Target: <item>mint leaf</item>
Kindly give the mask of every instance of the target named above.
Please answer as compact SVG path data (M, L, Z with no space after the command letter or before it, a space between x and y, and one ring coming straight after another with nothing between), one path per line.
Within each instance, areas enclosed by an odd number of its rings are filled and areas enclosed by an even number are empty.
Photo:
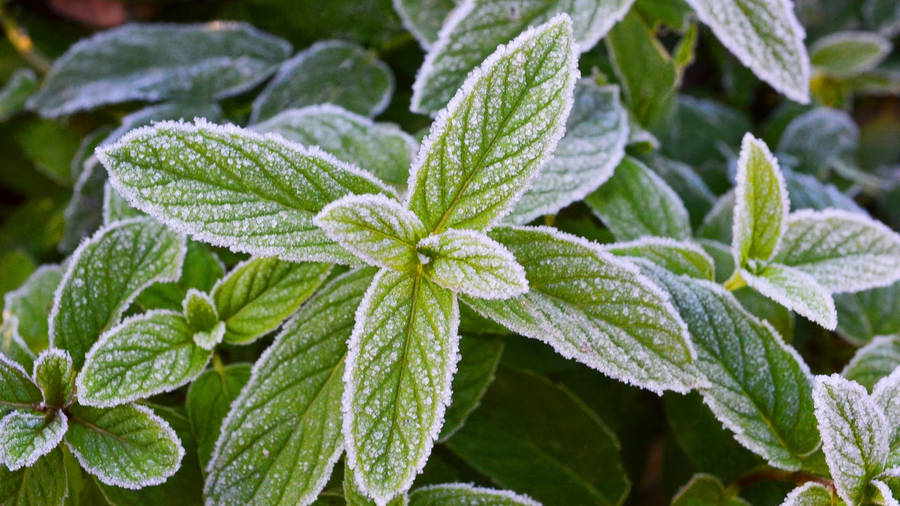
M43 399L41 391L33 382L22 366L0 353L0 408L30 409L39 405Z
M132 207L127 200L118 193L107 180L104 185L104 189L102 213L102 224L107 225L113 222L138 217L144 214Z
M719 478L710 474L698 473L691 477L689 481L677 491L671 502L671 506L694 506L707 505L728 506L749 506L750 503L734 495L734 491L726 491L725 487Z
M524 270L507 248L482 233L469 230L451 230L438 234L429 236L419 242L416 248L425 275L437 284L452 291L484 299L503 299L522 294L528 290L528 284Z
M835 160L841 160L851 158L858 148L860 135L858 127L849 114L844 111L823 107L817 107L795 117L784 129L778 143L777 151L793 156L797 161L796 170L820 176L825 176Z
M729 244L733 243L734 212L735 204L735 192L730 190L718 198L712 208L704 218L702 223L697 232L698 237L715 241ZM733 257L730 264L734 264ZM727 272L729 273L733 272L733 269Z
M181 463L184 451L176 434L166 422L146 407L132 404L106 409L83 406L76 404L70 410L69 430L66 436L67 445L84 469L105 484L131 489L136 489L161 483L175 473Z
M664 390L686 391L696 384L691 364L695 356L686 328L666 295L630 263L607 253L598 245L553 229L541 227L500 227L491 232L491 237L510 249L525 270L530 289L522 295L506 300L484 300L462 295L463 301L482 315L504 325L513 332L547 343L566 358L572 358L615 379L657 392Z
M377 504L358 488L354 471L349 467L345 460L343 468L342 493L347 505L352 506L377 506ZM383 506L408 506L409 501L405 493L396 496Z
M780 506L833 506L836 500L829 489L820 483L810 481L792 490L785 498Z
M801 103L809 102L808 82L810 77L809 58L803 42L805 32L793 11L792 4L783 0L687 0L702 22L709 25L715 35L744 65L748 67L760 78L792 100Z
M182 314L167 310L155 310L146 313L130 317L103 334L87 355L84 366L77 379L79 402L84 405L102 407L115 406L172 390L189 382L203 371L211 356L212 352L195 343L194 332Z
M205 489L206 498L213 502L306 504L313 501L325 485L333 466L343 450L340 425L340 403L344 385L342 381L347 342L354 322L354 313L372 279L374 269L352 270L336 278L324 287L298 312L254 366L250 380L241 392L224 422L209 465Z
M867 498L869 482L882 471L889 449L890 435L883 411L869 396L863 387L835 374L830 376L817 376L813 392L815 411L826 460L839 496L849 504L860 504Z
M314 218L313 222L324 231L326 235L360 258L372 265L403 271L415 267L418 263L416 248L419 239L426 234L425 227L416 215L403 207L400 203L381 195L351 195L330 203Z
M348 462L355 472L357 484L364 493L382 504L408 488L415 476L423 467L441 427L446 406L449 402L451 382L457 361L459 312L455 295L417 274L382 270L376 276L356 311L356 320L350 340L344 377L343 412L343 431Z
M459 2L455 0L394 0L393 5L404 26L418 41L424 49L428 50L438 38L438 34L444 21Z
M689 213L692 227L698 227L716 201L716 197L697 171L689 165L663 156L656 153L649 154L641 159L672 188L683 202Z
M45 265L38 268L19 288L4 295L4 311L3 320L14 326L17 333L31 350L39 350L47 347L49 341L48 316L55 292L62 278L62 268L57 265Z
M738 267L744 267L749 260L769 261L775 253L786 228L787 217L790 208L786 185L777 161L764 142L747 133L742 141L740 155L738 159L733 217L732 246L735 263Z
M56 408L65 408L74 401L76 372L73 367L72 360L66 352L56 349L48 349L40 354L34 364L34 381L40 388L42 392L44 405Z
M619 242L638 239L644 236L662 236L685 240L691 236L690 220L686 209L678 196L661 178L639 161L630 157L626 157L615 170L611 178L598 189L586 197L584 201L609 229Z
M190 233L194 238L237 251L298 261L306 260L352 262L353 257L328 239L312 222L312 218L328 203L350 193L392 193L386 187L369 174L339 161L315 148L305 148L272 135L262 135L233 126L221 127L199 120L194 124L164 122L134 131L113 145L98 150L97 156L108 170L114 187L136 207L150 214L176 229Z
M431 485L417 489L409 495L409 506L437 506L443 504L464 504L472 506L536 506L540 504L528 497L509 491L478 487L463 483L453 483L449 484Z
M206 468L214 449L216 440L219 436L221 426L232 404L250 378L252 367L248 364L233 364L223 367L214 361L214 367L205 371L193 381L187 393L185 405L190 421L192 432L197 438L197 449L201 468Z
M890 52L892 47L890 40L875 32L847 31L831 33L817 40L810 48L810 60L813 65L830 75L841 78L851 77L872 70L879 65Z
M542 215L554 213L574 202L580 200L608 179L625 154L625 147L629 130L626 111L619 101L618 86L599 87L592 79L582 79L576 82L572 111L567 120L565 134L557 146L552 158L542 167L531 186L516 204L506 221L524 224Z
M274 330L298 308L321 284L331 271L331 265L322 263L292 263L269 257L250 258L235 266L226 277L217 282L211 293L219 316L226 326L225 343L248 343Z
M701 279L715 280L715 267L713 259L697 244L685 241L678 241L664 237L644 237L635 241L614 243L604 246L604 250L617 256L639 258L646 259L676 274L681 274Z
M225 273L225 266L215 253L213 253L207 245L188 239L186 252L180 276L177 281L156 283L143 291L136 299L136 303L146 310L153 309L167 309L178 311L183 309L182 304L189 290L194 289L204 292L210 291L214 285Z
M409 168L419 144L413 138L395 125L387 123L375 123L365 116L361 116L331 104L321 104L285 111L264 122L253 126L255 131L276 133L291 141L308 146L316 145L343 161L368 170L381 179L395 185L403 185L407 183Z
M843 193L832 184L821 183L814 175L800 173L789 170L783 169L784 175L788 190L792 210L810 209L823 210L830 208L835 208L862 214L868 214L851 197Z
M0 461L11 471L15 471L20 468L30 466L39 458L48 453L58 446L66 432L68 427L67 418L61 411L47 414L16 411L8 414L0 422Z
M835 330L837 323L837 314L834 306L834 302L829 292L824 288L811 276L800 270L775 263L765 267L759 273L755 274L743 269L739 270L739 276L751 287L767 297L829 330Z
M287 109L325 103L335 104L361 115L374 116L382 112L389 103L395 87L393 74L386 64L358 45L339 40L319 41L282 64L277 74L254 101L250 124L270 118Z
M215 303L209 295L195 289L190 289L187 294L183 302L182 313L187 323L189 328L195 332L209 331L219 323L219 316L216 309Z
M888 286L847 294L838 294L834 296L838 317L838 333L853 344L864 344L869 342L876 336L894 334L900 334L900 282L896 282Z
M421 113L432 113L444 107L458 88L463 87L468 74L502 44L516 45L511 40L529 27L541 25L564 13L572 18L573 49L579 52L587 51L622 17L631 5L632 0L592 0L582 3L559 1L526 0L507 5L501 5L485 0L465 0L458 6L444 22L437 39L428 52L414 84L411 111Z
M900 366L889 375L879 380L873 389L872 394L873 401L883 410L887 424L889 452L885 468L900 468Z
M827 290L834 292L850 292L888 285L900 279L900 236L881 223L861 215L840 210L812 211L803 210L792 214L788 219L788 227L782 240L781 247L774 260L780 263L807 272Z
M37 76L33 70L24 68L15 70L0 90L0 122L5 121L23 109L27 100L38 88L38 81Z
M40 458L31 466L15 471L11 471L0 465L0 503L12 506L62 506L67 495L67 478L61 450L55 449Z
M213 22L208 24L131 24L103 32L75 44L55 62L41 89L29 99L28 106L46 116L55 117L107 104L136 100L155 101L178 97L221 98L238 94L253 87L271 74L279 63L289 56L290 46L287 42L242 23Z
M569 16L559 15L539 27L528 30L507 45L497 49L469 76L433 124L419 151L410 173L408 206L423 222L428 232L441 232L449 228L485 229L503 217L523 192L562 137L577 74L577 58Z
M871 390L880 379L887 376L900 365L900 334L896 335L875 337L872 341L856 351L856 353L846 365L841 373L845 377L858 383Z
M460 359L451 385L452 401L445 413L444 422L438 442L444 442L463 426L467 418L478 406L482 398L493 379L502 355L504 345L502 340L498 338L463 336L460 340Z

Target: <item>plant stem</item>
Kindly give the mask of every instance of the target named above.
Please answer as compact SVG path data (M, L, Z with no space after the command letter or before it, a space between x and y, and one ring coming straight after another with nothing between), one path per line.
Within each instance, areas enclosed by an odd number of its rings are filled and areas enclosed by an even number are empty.
M0 24L5 32L8 39L16 50L26 61L30 65L36 70L42 74L46 74L51 69L51 63L35 46L32 40L28 35L4 10L4 3L0 0Z
M734 291L746 286L746 282L740 275L739 271L736 270L732 276L724 284L724 288L730 291Z

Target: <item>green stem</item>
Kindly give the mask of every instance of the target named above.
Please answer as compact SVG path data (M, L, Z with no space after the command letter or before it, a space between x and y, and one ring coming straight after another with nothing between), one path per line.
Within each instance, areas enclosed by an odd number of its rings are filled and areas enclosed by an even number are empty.
M215 353L212 358L212 364L215 371L221 376L225 376L225 370L224 372L225 367L218 353Z
M4 3L0 0L0 24L5 32L8 39L16 50L26 61L30 65L36 70L42 74L46 74L51 69L51 63L35 46L32 40L28 35L4 10Z
M741 276L739 271L735 271L731 278L724 283L724 288L730 291L734 291L746 286L746 282Z

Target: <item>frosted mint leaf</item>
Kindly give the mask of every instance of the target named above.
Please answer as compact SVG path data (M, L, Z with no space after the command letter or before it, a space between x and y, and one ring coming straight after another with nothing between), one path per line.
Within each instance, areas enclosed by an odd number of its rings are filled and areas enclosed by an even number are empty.
M375 123L366 118L329 103L285 111L253 127L255 131L276 133L291 141L308 146L316 145L343 161L370 171L383 180L396 185L403 185L407 183L409 168L418 146L414 139L395 125L387 123Z
M616 168L613 176L599 188L583 200L610 230L619 242L638 239L644 236L662 236L685 240L691 236L690 218L687 211L677 194L656 174L639 161L627 156Z
M837 323L837 315L831 295L810 275L797 269L775 263L767 266L757 273L752 273L744 269L739 270L739 276L753 289L789 309L829 330L835 330Z
M143 213L132 207L127 200L118 193L107 180L104 185L102 216L102 221L105 226L113 222L142 216Z
M251 368L250 364L232 364L224 367L214 362L214 367L204 372L193 381L187 394L185 405L190 421L192 432L197 439L197 449L201 468L206 468L213 452L216 440L219 436L221 426L232 404L250 378Z
M684 392L696 385L696 375L692 365L695 355L687 330L667 296L629 262L605 252L600 246L580 238L543 227L499 227L490 236L510 249L525 270L530 289L521 296L505 300L484 300L463 296L463 301L482 315L503 325L513 332L544 342L565 357L576 360L618 380L657 392L668 390Z
M313 222L324 231L327 236L369 264L403 271L415 267L419 262L416 251L416 245L426 233L424 226L419 218L396 201L380 195L351 195L335 201L328 205L315 217Z
M787 216L790 208L786 185L777 161L764 142L747 133L743 139L739 158L737 162L737 171L733 217L732 246L735 263L739 268L747 265L748 260L769 261L775 253L786 228Z
M633 0L530 0L511 3L499 3L486 0L463 0L445 21L437 39L428 52L414 84L411 108L414 112L433 113L443 108L467 79L467 75L501 45L506 44L530 26L534 27L547 22L563 12L572 18L573 50L583 52L589 49L619 20L624 16Z
M559 15L537 28L529 29L507 45L494 50L496 43L490 46L493 53L472 72L433 124L412 166L409 181L408 207L423 221L428 232L440 232L448 228L485 229L503 217L527 188L562 136L572 101L573 88L577 75L577 55L572 37L572 24L567 16Z
M860 504L866 501L869 482L881 472L888 454L890 433L882 410L872 399L861 385L835 374L830 376L817 376L813 392L815 411L825 456L838 495L849 504Z
M256 503L307 504L313 501L325 485L333 466L343 450L340 420L345 354L354 319L354 313L372 279L375 270L368 268L348 272L326 285L297 313L253 367L253 373L225 420L209 464L205 490L206 499L214 504L243 504Z
M702 22L709 25L715 35L737 58L760 78L790 99L800 103L809 103L810 62L804 43L805 33L794 12L792 2L784 0L687 0Z
M198 345L193 338L194 332L182 314L166 310L156 310L131 317L104 333L87 355L83 368L77 378L78 399L81 404L102 407L114 406L173 390L189 382L203 371L213 352Z
M846 112L825 107L816 107L794 118L785 128L779 140L777 151L791 155L797 160L796 170L825 177L833 160L852 157L859 145L860 134L857 126L851 117Z
M888 286L852 293L835 295L836 308L838 312L838 333L853 344L861 345L870 342L875 336L895 334L900 334L900 280Z
M833 506L837 499L832 497L832 493L828 488L819 483L810 481L792 490L785 498L780 506Z
M603 247L606 251L617 256L643 258L652 262L676 274L681 274L701 279L715 280L715 268L713 259L697 244L684 241L677 241L664 237L645 237L634 241L615 243Z
M599 87L592 79L581 79L576 83L572 110L567 121L565 134L557 146L552 158L543 166L530 187L516 204L507 221L521 224L526 223L542 215L555 213L573 202L580 200L607 180L624 155L629 130L626 111L619 101L619 91L617 86Z
M355 474L352 468L349 467L345 460L344 464L342 486L343 497L347 505L354 506L377 506L377 504L362 491L360 489L356 482ZM407 495L404 493L396 496L383 506L408 506L409 502Z
M258 96L254 102L250 123L255 123L272 117L284 110L325 103L335 104L355 113L371 117L381 113L389 103L394 91L394 77L389 67L372 53L355 44L338 40L318 42L298 54L283 64L274 78Z
M135 100L154 101L176 98L222 98L246 91L268 77L290 53L291 47L286 41L259 31L247 24L216 21L208 24L132 24L103 32L78 42L55 62L41 89L29 99L28 106L46 116L60 116L102 105Z
M179 468L184 452L177 435L165 421L146 407L132 404L106 409L83 406L76 404L70 408L69 430L66 435L66 444L84 469L105 484L130 489L136 489L164 482Z
M873 389L872 394L873 401L883 410L887 424L889 451L885 468L898 468L897 474L900 474L900 367L896 367L890 375L880 379Z
M832 184L821 183L814 175L800 173L784 169L784 175L786 182L792 211L807 209L824 210L830 208L835 208L862 214L868 214L851 197L843 193Z
M298 308L321 284L331 271L331 265L322 263L292 263L269 257L251 258L235 266L226 277L217 282L211 293L220 319L226 324L225 343L248 343L274 330Z
M491 337L469 337L463 336L460 340L460 359L451 385L452 397L452 402L446 410L444 424L440 433L439 442L444 442L463 426L466 419L478 406L487 389L493 380L502 355L504 345L502 339Z
M713 240L703 239L698 239L697 242L714 261L715 269L715 281L719 283L725 283L729 278L735 269L733 258L730 246Z
M665 157L656 153L651 153L643 158L644 162L656 173L679 195L690 215L692 226L698 227L716 201L716 197L697 171L687 164Z
M812 211L805 210L791 214L788 219L788 226L782 241L780 249L774 260L782 264L796 268L809 274L827 290L834 292L852 292L888 285L900 279L900 236L881 223L865 216L840 210Z
M841 78L851 77L873 69L879 65L890 52L892 47L890 40L875 32L848 31L831 33L817 40L810 48L810 60L813 65L830 75Z
M674 275L648 263L642 266L655 282L668 291L687 326L697 351L696 366L710 383L698 389L713 413L743 446L766 459L769 464L780 469L798 470L804 458L818 448L819 440L811 399L812 381L809 369L795 350L787 345L770 325L747 312L734 297L720 286L707 281Z
M416 489L409 496L409 506L439 506L445 504L464 504L472 506L536 506L540 504L529 497L505 490L501 490L479 487L463 483L452 483L448 484L431 485Z
M856 353L846 365L841 373L845 377L862 385L871 390L880 379L887 376L900 365L900 334L890 336L882 336L876 337L868 344L858 349Z
M348 463L354 470L357 484L363 492L381 504L407 490L427 459L443 422L444 411L450 399L450 388L457 361L459 312L455 295L417 274L382 270L376 276L358 308L350 341L344 380L345 387L342 404L344 437Z
M28 98L31 95L37 90L38 84L38 80L34 71L30 69L16 69L12 74L0 90L0 122L6 121L15 114L23 109Z
M209 292L215 284L225 273L225 266L215 253L206 245L189 239L187 243L187 248L180 276L177 281L155 283L140 293L135 302L145 310L156 309L168 309L181 312L183 302L189 290L194 289L204 292Z
M101 149L96 154L109 172L114 187L135 206L178 230L190 233L194 238L237 251L298 261L353 261L353 257L326 237L312 222L312 217L328 203L350 193L392 193L370 174L343 163L315 148L305 148L273 135L263 135L233 126L220 127L200 120L193 124L165 122L133 131L115 144Z
M484 299L503 299L518 295L528 290L528 284L524 270L507 248L482 233L469 230L447 230L445 232L427 237L419 242L416 248L423 272L426 276L437 284L452 291Z
M118 140L132 130L166 120L182 120L189 121L199 117L212 122L219 120L223 114L221 107L215 102L207 103L192 101L173 101L159 104L148 106L128 114L122 118L118 127L101 140L100 145L109 145Z
M38 459L32 466L15 471L11 471L0 465L0 503L7 505L24 506L62 506L67 495L67 472L63 462L62 450L56 449Z
M393 5L404 26L418 41L423 48L427 50L436 41L443 22L458 3L458 0L394 0Z
M76 371L73 367L72 360L66 352L55 349L49 349L41 353L35 362L33 375L35 382L40 388L42 392L44 405L56 408L65 408L74 401Z
M44 265L37 269L19 288L4 295L3 316L4 322L16 326L15 330L31 350L39 350L47 347L49 340L48 317L54 294L62 278L62 269L57 265Z
M671 506L695 506L706 505L729 506L750 506L750 503L743 499L734 495L736 491L732 489L727 490L719 478L713 475L702 473L697 473L689 481L677 491L671 502Z
M4 355L0 355L0 413L7 408L24 409L30 409L39 406L43 399L41 391L34 383L27 372L21 366Z
M67 419L63 411L58 411L48 414L16 411L6 415L0 422L0 459L10 471L15 471L23 467L31 466L39 458L56 448L62 440L68 428Z
M0 355L8 359L13 363L26 368L31 369L36 356L18 334L14 317L3 321L0 325Z
M892 488L886 481L878 480L874 480L869 483L869 494L874 504L881 504L889 506L898 506L899 502L894 498L896 494L893 489L898 489L898 485L896 483L896 477L894 477L894 485Z
M183 302L182 313L190 329L195 332L211 330L220 321L216 308L215 303L209 295L194 289L190 289L187 294Z
M698 237L715 241L722 243L730 244L734 241L732 236L734 220L735 194L732 189L721 196L719 198L704 219L697 231Z
M76 370L82 369L85 355L102 333L116 324L135 296L149 284L159 281L173 281L178 278L185 254L185 238L149 218L138 218L131 220L118 222L100 230L89 240L82 243L70 259L61 283L55 294L50 320L50 342L52 346L69 352Z

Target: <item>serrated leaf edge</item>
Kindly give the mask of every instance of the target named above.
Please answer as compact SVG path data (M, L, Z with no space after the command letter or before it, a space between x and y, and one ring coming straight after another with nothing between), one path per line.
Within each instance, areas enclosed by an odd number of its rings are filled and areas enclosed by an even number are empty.
M51 423L58 419L61 420L62 428L58 431L51 433L55 438L46 441L44 446L36 449L23 460L18 462L11 461L8 457L5 447L0 447L0 462L11 471L15 471L23 467L30 467L41 457L45 455L58 446L63 439L68 429L68 417L60 410L55 413L56 418ZM19 411L12 411L0 420L0 432L2 432L15 416L41 416Z

